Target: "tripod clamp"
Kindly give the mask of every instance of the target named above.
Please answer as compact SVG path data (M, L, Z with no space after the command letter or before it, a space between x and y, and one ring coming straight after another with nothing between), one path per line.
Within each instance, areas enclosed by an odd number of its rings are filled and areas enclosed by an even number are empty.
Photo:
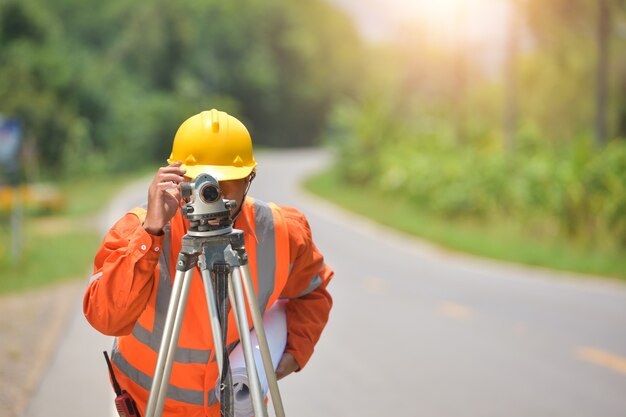
M174 282L152 384L146 410L146 417L160 417L163 410L185 309L193 275L196 265L200 268L207 300L216 358L220 375L220 400L222 417L233 416L232 382L226 346L228 318L228 299L232 305L235 321L242 345L255 416L264 417L268 415L255 362L246 307L247 300L259 344L259 348L276 416L281 417L285 416L276 376L273 366L260 310L248 266L248 258L245 250L243 231L230 228L229 233L206 236L197 232L185 234L182 239L182 247L177 260Z

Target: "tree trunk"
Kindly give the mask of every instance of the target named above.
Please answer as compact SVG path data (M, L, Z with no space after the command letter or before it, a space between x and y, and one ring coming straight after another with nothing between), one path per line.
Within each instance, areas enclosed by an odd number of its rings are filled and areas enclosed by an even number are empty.
M517 113L517 62L519 29L519 8L516 0L510 2L508 35L505 45L505 61L504 65L505 91L504 116L503 124L504 138L504 148L510 152L514 150L516 145Z
M466 118L467 118L466 107L468 75L468 71L466 53L467 44L466 11L466 6L465 2L460 2L456 11L455 18L455 59L453 69L453 86L454 90L452 95L453 99L455 134L456 138L459 143L466 143L467 139Z
M611 18L610 13L609 0L597 0L598 7L597 48L598 53L597 58L596 81L596 101L595 130L596 144L601 147L605 144L607 137L607 124L606 119L608 96L609 47L609 38L611 30Z

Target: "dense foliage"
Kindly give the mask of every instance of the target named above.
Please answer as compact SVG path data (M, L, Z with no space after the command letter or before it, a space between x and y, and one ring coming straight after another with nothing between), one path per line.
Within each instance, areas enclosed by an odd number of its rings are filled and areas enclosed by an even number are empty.
M525 1L526 8L520 10L530 46L518 52L513 80L517 87L514 99L515 116L511 140L505 136L511 120L506 118L508 84L505 77L495 77L469 57L480 55L468 46L465 50L435 48L416 33L404 36L400 47L377 61L388 63L376 73L377 83L370 85L361 101L345 102L334 114L328 140L337 146L340 160L337 166L345 181L370 188L380 194L410 199L417 209L445 218L488 223L493 220L508 221L522 226L528 233L541 239L566 238L576 245L617 251L626 246L626 95L626 41L617 30L610 32L611 60L608 69L609 91L607 113L609 140L600 147L594 137L594 119L596 112L597 55L593 35L596 31L596 1ZM624 8L621 2L610 2L613 24L624 22Z
M163 161L168 155L175 130L186 117L208 108L216 107L234 113L248 125L257 144L292 146L310 145L316 142L333 102L339 97L354 94L356 80L352 76L358 66L360 43L350 19L322 0L292 2L288 0L185 0L181 1L147 0L143 2L78 0L0 0L0 113L21 118L26 132L26 173L31 179L45 175L69 175L134 167L140 162Z
M401 122L381 109L371 109L366 113L344 111L338 115L335 124L335 139L342 135L339 166L345 180L358 185L372 187L372 194L380 192L390 198L407 198L413 201L417 209L450 219L471 218L486 222L492 219L505 219L525 225L527 231L539 238L550 238L562 233L584 244L600 245L614 249L614 245L626 246L626 143L615 140L599 151L584 137L566 147L539 141L534 135L522 136L515 152L503 152L498 143L488 139L470 146L456 142L452 129L427 118ZM385 131L384 140L380 133L381 128Z
M398 27L398 39L365 50L350 20L326 1L252 0L200 0L127 2L122 0L0 0L0 113L20 117L26 129L25 172L31 178L120 170L167 158L175 130L186 117L215 106L237 115L248 125L257 144L298 146L314 144L323 133L339 150L339 168L346 182L409 198L420 209L441 217L489 221L496 218L512 220L541 238L560 235L586 246L626 247L626 54L626 0L510 0L518 23L509 25L508 41L476 46L462 36L451 44L440 44L422 26ZM498 65L487 61L488 48L503 48Z

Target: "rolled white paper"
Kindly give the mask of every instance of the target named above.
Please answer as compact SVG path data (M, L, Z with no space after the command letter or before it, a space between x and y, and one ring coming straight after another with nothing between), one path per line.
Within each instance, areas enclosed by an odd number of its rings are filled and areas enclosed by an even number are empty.
M249 387L249 383L242 346L240 342L229 355L230 366L232 375L235 417L252 417L254 413ZM263 316L263 322L273 366L275 371L284 352L287 338L287 328L285 308L286 301L278 300ZM253 347L254 359L259 376L263 397L267 396L268 383L264 368L255 330L251 330L251 342ZM215 391L219 400L219 382Z

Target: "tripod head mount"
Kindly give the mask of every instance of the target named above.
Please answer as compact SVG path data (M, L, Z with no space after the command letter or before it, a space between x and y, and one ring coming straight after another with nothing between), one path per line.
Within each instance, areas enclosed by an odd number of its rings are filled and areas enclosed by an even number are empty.
M193 181L189 182L181 183L181 196L186 201L185 205L181 206L181 212L190 222L190 226L188 232L190 236L206 237L227 234L232 232L232 226L233 222L230 216L231 212L236 208L237 204L235 200L231 200L223 199L219 183L215 178L208 174L204 173L196 177Z

